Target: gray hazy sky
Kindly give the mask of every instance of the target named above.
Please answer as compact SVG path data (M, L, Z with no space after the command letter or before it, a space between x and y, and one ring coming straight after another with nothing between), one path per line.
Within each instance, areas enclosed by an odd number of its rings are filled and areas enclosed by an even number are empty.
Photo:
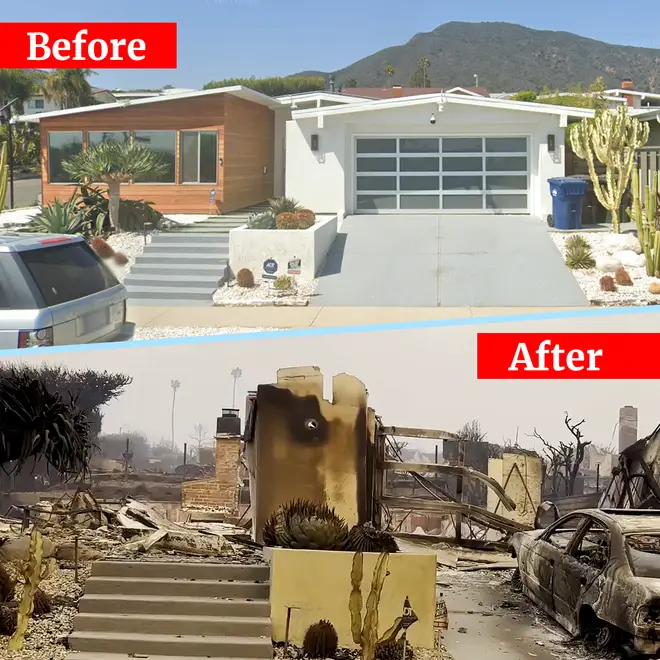
M311 336L258 338L172 346L145 346L136 341L130 348L97 349L29 357L30 363L44 360L74 368L88 367L133 375L134 381L121 398L105 407L104 432L116 432L121 428L144 432L152 442L170 439L172 390L169 383L175 378L181 382L176 405L176 435L178 444L188 441L195 424L202 422L211 434L222 407L231 407L233 382L230 372L237 365L244 372L237 387L237 401L242 409L245 392L262 383L275 382L278 367L318 365L324 373L328 397L332 375L343 372L356 376L366 384L371 405L387 424L456 430L468 420L479 419L491 442L501 442L503 437L514 438L518 427L520 444L541 450L540 444L529 437L535 426L548 441L568 437L563 422L565 410L575 419L587 418L583 428L586 437L598 444L611 444L620 406L638 406L640 435L649 434L660 420L656 381L476 381L476 332L481 331L510 332L660 332L660 313L632 315L397 331L357 332ZM641 342L622 347L632 360L643 359L644 349Z

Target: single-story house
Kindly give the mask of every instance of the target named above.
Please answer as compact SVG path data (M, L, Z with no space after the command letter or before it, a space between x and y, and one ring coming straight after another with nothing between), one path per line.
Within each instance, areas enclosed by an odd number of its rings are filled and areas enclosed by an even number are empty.
M543 218L552 211L547 178L565 175L565 130L570 122L594 115L592 110L497 99L463 91L377 99L327 92L305 93L275 98L238 86L140 99L20 117L19 120L41 122L43 204L69 197L75 186L60 164L75 152L108 139L136 139L164 154L170 165L168 173L156 179L133 182L122 187L123 197L149 200L165 213L226 213L261 202L274 195L290 195L317 212L343 215L367 213L467 213L532 214Z

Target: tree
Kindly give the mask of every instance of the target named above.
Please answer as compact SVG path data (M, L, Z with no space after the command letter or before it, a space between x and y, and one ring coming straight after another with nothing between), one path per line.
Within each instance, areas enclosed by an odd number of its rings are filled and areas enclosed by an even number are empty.
M17 99L14 105L15 109L19 112L23 112L23 106L34 93L38 87L38 78L36 73L19 69L0 69L0 108L13 100Z
M93 447L92 430L85 411L75 400L63 393L50 389L40 369L24 365L3 365L0 381L0 465L5 472L17 474L28 463L36 464L44 460L48 468L52 468L62 475L76 476L87 470Z
M326 83L325 78L321 76L279 77L259 78L254 77L248 78L233 78L210 82L204 85L204 89L210 89L234 86L243 86L272 97L281 96L314 91L321 91L325 89Z
M193 428L193 433L189 437L196 442L197 446L196 448L196 452L198 463L200 462L201 451L203 443L208 439L207 430L205 426L201 423L196 423Z
M82 151L62 163L65 170L80 182L104 182L108 187L110 221L116 232L122 231L119 217L121 184L142 177L150 175L158 176L166 173L167 165L162 155L139 143L108 141Z
M472 442L482 442L485 440L487 433L483 431L478 420L475 419L463 425L456 434L460 440Z
M349 78L343 82L342 85L343 88L357 88L358 86L358 81L354 78Z
M528 102L533 102L537 101L538 96L536 92L532 90L522 91L517 93L513 95L512 99L513 101Z
M43 92L46 99L54 102L66 109L92 105L96 103L92 88L87 78L96 73L89 69L57 69L46 75L42 85Z
M619 106L615 112L607 110L597 110L594 118L586 118L570 127L566 134L575 154L580 158L586 160L595 194L601 204L611 213L613 228L616 233L620 233L620 219L619 215L623 197L628 187L632 171L636 161L636 151L645 145L649 137L649 124L629 115L626 106ZM606 167L606 184L601 183L595 168L596 159Z
M585 441L580 427L587 421L583 419L575 424L566 412L565 414L564 423L572 438L569 442L559 441L557 446L551 444L544 439L535 428L532 435L543 443L546 462L546 475L551 479L551 494L569 496L574 495L575 482L585 457L585 448L592 444L591 441Z
M391 80L395 74L395 68L391 65L387 65L384 70L387 77Z

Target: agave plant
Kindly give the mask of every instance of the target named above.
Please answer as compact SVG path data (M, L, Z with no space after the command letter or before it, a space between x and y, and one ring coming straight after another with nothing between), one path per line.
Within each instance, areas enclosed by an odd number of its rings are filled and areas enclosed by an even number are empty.
M30 459L45 459L48 465L63 474L77 474L87 468L93 447L90 435L90 426L85 413L73 402L64 400L59 394L49 391L44 383L33 373L16 368L7 370L0 379L0 464L14 463L13 470L17 471Z
M265 522L263 533L264 545L300 549L340 550L345 546L348 535L348 528L346 522L336 514L334 510L324 504L320 504L305 500L296 500L278 508L274 514Z
M29 225L29 230L39 233L50 233L76 235L85 233L87 228L87 220L84 214L78 206L78 198L75 196L65 202L57 200L42 209L32 220Z
M391 534L377 529L370 523L366 523L363 525L357 525L351 528L348 535L345 549L356 552L374 552L379 553L384 552L391 553L395 553L399 551L395 538Z
M293 198L287 197L277 197L269 200L269 207L272 214L276 217L282 213L294 213L303 210L303 206Z
M88 148L62 163L63 168L78 181L102 182L108 185L109 201L108 207L110 221L115 231L121 231L120 214L120 190L121 184L150 175L161 175L166 173L167 165L161 155L139 143L131 143L110 141Z

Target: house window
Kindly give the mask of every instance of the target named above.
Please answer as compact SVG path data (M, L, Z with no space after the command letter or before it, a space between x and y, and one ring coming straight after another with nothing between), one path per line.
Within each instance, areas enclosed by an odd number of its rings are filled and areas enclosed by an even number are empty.
M130 131L98 131L96 132L88 132L88 146L91 147L99 146L101 144L109 142L128 142L130 139Z
M180 176L181 183L217 183L218 153L218 131L181 131Z
M151 175L134 180L137 183L168 183L172 184L176 182L175 172L176 168L176 131L134 131L134 142L149 148L161 156L168 168L165 174L158 176Z
M81 130L76 132L48 132L48 147L49 183L74 183L71 176L67 173L62 164L64 162L82 151L83 143L83 134Z
M33 101L33 105L34 109L42 110L45 106L44 100L42 99L36 99Z

